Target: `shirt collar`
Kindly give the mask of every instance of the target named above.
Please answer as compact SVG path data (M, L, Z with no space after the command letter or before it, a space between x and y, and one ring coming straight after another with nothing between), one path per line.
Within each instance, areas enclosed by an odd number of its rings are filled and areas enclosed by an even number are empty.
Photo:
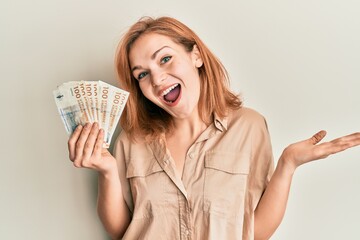
M222 118L220 118L215 112L214 114L214 124L217 129L223 132L224 131L226 131L228 126L228 117L226 116Z

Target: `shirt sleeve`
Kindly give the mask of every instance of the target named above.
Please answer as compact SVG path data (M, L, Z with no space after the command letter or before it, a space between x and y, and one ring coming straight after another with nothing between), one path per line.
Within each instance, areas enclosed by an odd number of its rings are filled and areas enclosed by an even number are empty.
M129 181L126 176L127 168L127 163L126 159L129 154L130 143L125 132L123 131L122 130L114 145L113 154L117 162L119 177L121 184L123 196L126 203L131 213L133 215L134 207L131 190Z
M254 212L260 200L263 193L267 186L274 171L274 165L272 149L270 138L266 121L261 115L260 117L256 118L252 125L251 134L251 140L252 144L251 151L251 158L250 169L248 177L247 190L245 200L246 204L245 209L244 223L243 230L243 240L254 239Z

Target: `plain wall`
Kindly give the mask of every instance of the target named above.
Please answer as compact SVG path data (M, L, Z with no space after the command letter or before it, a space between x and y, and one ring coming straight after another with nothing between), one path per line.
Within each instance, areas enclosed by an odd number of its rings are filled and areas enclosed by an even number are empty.
M56 86L64 82L78 80L101 80L116 85L113 64L114 51L122 33L133 23L143 15L159 16L166 15L178 18L193 29L222 61L227 68L231 78L231 88L242 95L246 106L256 109L267 118L273 145L275 160L279 157L284 147L293 142L307 138L319 130L324 129L328 131L327 140L360 130L359 96L360 84L360 28L359 1L331 1L321 0L289 1L282 0L272 1L154 1L34 0L9 0L0 2L0 54L1 86L0 93L1 115L0 222L0 239L50 239L54 240L107 239L96 213L97 174L89 170L74 168L68 158L66 132L58 114L52 94ZM299 168L294 177L287 210L284 220L272 239L310 240L327 239L360 239L360 187L360 148L355 148L324 160L315 162Z

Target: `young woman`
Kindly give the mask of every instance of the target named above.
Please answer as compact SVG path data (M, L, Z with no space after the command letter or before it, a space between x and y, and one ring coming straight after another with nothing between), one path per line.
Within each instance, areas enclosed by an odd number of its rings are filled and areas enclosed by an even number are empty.
M228 89L228 75L223 66L193 31L177 20L167 17L157 19L143 18L133 25L120 42L116 57L116 65L121 87L131 93L121 120L122 131L115 145L113 156L102 148L104 134L96 123L78 127L68 141L70 159L76 167L92 168L99 172L98 213L103 224L113 239L269 239L279 225L284 214L293 173L298 166L360 144L360 133L355 133L326 143L318 144L325 136L325 131L321 131L308 139L291 145L284 150L274 171L270 140L265 120L260 114L242 106L239 98Z

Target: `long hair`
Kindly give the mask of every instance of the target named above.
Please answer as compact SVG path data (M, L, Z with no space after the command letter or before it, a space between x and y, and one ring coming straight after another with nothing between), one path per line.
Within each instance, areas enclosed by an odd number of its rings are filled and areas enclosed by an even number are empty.
M129 52L134 42L142 35L149 33L157 33L168 37L185 48L186 51L191 52L195 44L198 48L204 64L199 68L200 84L200 95L198 105L200 117L205 123L209 124L213 119L214 112L221 118L226 116L229 109L237 109L241 107L242 103L239 97L229 90L229 78L226 70L218 58L214 55L194 32L184 24L173 18L169 17L161 17L156 19L149 17L144 17L130 27L119 43L116 53L115 60L115 64L121 88L131 93L121 118L121 126L133 141L135 136L150 139L158 138L162 133L168 133L174 130L174 125L172 116L146 98L141 92L138 81L132 76L129 58Z

